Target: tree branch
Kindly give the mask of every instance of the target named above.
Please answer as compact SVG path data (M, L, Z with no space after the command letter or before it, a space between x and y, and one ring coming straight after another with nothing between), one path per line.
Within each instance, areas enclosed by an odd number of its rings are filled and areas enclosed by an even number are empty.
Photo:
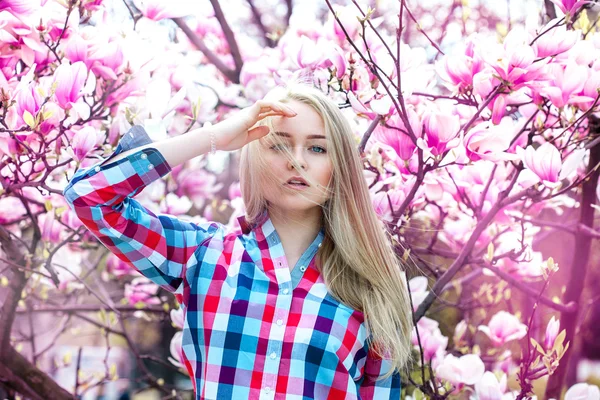
M236 78L234 82L239 84L239 79L241 71L243 64L240 51L236 41L235 36L228 23L221 8L220 4L218 0L210 0L215 12L215 15L220 24L230 49L235 65L235 69L234 73Z
M204 41L193 32L182 18L174 18L173 20L186 35L195 47L204 54L207 58L226 78L235 83L239 83L239 73L237 76L235 71L228 68L223 61L222 61L205 45Z
M269 33L266 28L262 21L262 17L259 10L255 5L253 0L247 0L251 10L254 19L256 24L257 24L263 35L263 37L268 47L274 48L276 46L276 42L269 36Z
M54 400L73 400L74 396L60 386L45 373L32 364L11 346L7 346L4 350L4 355L0 360L0 381L20 394L25 396L30 399L37 400L53 399Z

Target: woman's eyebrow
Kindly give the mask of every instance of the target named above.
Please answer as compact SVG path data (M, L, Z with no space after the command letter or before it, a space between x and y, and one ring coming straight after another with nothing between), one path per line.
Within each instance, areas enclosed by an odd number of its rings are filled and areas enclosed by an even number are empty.
M278 136L290 138L291 136L289 133L280 131L278 131L272 132ZM310 139L326 139L326 137L322 135L308 135L307 138Z

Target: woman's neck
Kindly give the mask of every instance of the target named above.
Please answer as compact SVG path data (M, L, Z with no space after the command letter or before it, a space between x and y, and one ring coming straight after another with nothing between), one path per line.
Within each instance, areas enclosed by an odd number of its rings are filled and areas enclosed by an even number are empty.
M279 236L287 256L300 256L309 246L313 241L321 229L323 224L322 217L322 212L320 208L316 207L314 212L298 213L293 213L287 212L284 214L271 209L268 212L272 223Z

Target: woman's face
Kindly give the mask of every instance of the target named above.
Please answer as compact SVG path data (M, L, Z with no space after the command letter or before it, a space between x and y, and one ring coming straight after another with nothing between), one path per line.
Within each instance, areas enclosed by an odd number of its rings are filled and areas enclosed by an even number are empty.
M283 142L283 145L272 144L270 140L262 138L261 142L267 161L271 167L271 172L277 180L277 187L271 187L265 188L265 198L271 205L284 212L296 212L303 213L320 207L329 197L323 188L327 187L332 176L332 165L328 153L324 124L319 114L310 106L297 101L288 101L287 105L298 113L293 118L281 117L273 117L273 131L269 134L278 135ZM288 181L295 176L301 176L279 147L284 146L292 153L305 174L310 177L311 181L306 183L310 186L299 187L289 186Z

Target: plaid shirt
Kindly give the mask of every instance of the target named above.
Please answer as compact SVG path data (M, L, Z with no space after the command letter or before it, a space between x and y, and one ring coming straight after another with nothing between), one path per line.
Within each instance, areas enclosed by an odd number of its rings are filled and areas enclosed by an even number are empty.
M193 383L197 399L400 399L400 377L397 373L385 380L375 380L390 369L389 361L376 357L369 348L363 314L332 298L315 264L315 256L324 236L323 228L290 271L280 239L268 215L252 227L242 216L238 218L239 228L229 229L217 222L192 223L164 214L155 215L133 198L148 185L169 173L171 168L158 150L151 148L142 149L116 162L107 162L117 154L152 142L142 127L134 126L121 139L113 154L93 166L78 169L63 193L70 206L89 230L112 252L158 285L176 294L184 308L183 359Z

